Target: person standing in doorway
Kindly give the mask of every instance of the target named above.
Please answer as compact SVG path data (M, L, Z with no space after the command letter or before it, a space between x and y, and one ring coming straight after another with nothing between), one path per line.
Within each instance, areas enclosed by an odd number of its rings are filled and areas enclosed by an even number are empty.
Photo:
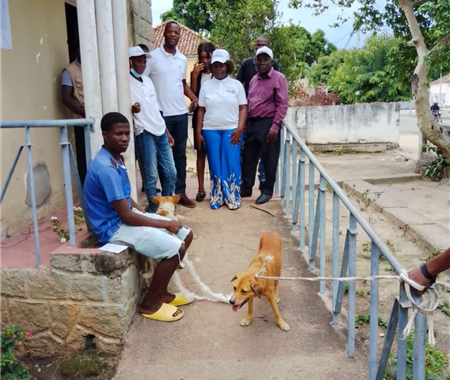
M216 46L210 42L201 42L198 47L198 61L195 65L193 70L191 73L191 89L198 98L199 96L201 88L204 83L212 78L211 65L211 58ZM206 195L204 187L204 178L206 158L206 148L205 144L199 144L196 140L197 135L195 132L197 122L198 108L194 112L192 119L192 126L194 130L194 145L197 152L196 164L198 183L198 192L196 196L196 201L203 201Z
M187 62L186 57L179 52L177 45L180 38L181 27L176 21L170 21L165 25L164 34L164 43L159 47L155 49L151 52L149 75L155 87L158 101L167 129L173 137L175 142L172 149L177 173L177 177L175 189L175 194L182 194L179 203L184 206L192 208L196 206L195 202L188 198L186 194L186 146L188 135L188 112L184 96L187 96L191 101L189 111L194 111L197 106L198 99L187 84L186 79Z
M261 47L256 54L256 62L258 73L250 82L248 98L248 119L246 131L246 145L243 156L242 172L243 182L241 189L241 197L248 197L252 195L252 189L255 181L256 169L260 155L266 172L266 180L260 185L261 194L256 200L255 204L264 204L272 198L280 150L280 143L279 134L281 127L281 123L286 114L288 107L288 83L284 75L273 69L273 51L267 47Z
M83 87L81 59L80 49L77 45L77 58L66 67L62 72L62 102L70 110L70 116L75 119L80 118L85 118L85 105ZM76 152L77 158L77 167L81 181L83 184L87 171L86 154L85 145L84 128L80 127L74 127Z
M240 81L244 86L246 96L248 97L249 85L251 80L257 73L256 58L256 54L255 56L244 61L241 64L237 74L236 79ZM269 38L264 35L259 35L255 41L254 50L255 54L258 49L262 47L269 47ZM259 176L259 181L261 185L264 182L266 178L264 169L261 158L260 159L258 168ZM273 66L274 70L279 72L280 68L279 64L274 60ZM245 136L244 141L242 145L242 149L241 156L245 147Z

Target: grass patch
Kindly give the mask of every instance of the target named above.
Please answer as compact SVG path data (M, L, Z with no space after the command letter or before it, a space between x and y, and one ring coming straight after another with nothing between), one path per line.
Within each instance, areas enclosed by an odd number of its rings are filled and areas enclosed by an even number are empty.
M73 354L61 363L61 368L62 372L65 376L77 378L77 377L82 378L92 376L99 376L104 375L111 369L113 360L110 355L99 353L94 350L90 350Z

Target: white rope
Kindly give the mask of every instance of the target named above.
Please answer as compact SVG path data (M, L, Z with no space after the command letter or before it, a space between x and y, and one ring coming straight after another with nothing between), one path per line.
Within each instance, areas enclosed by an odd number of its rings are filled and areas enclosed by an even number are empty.
M185 288L177 271L174 272L173 279L175 284L183 295L190 300L196 300L200 301L204 300L214 302L222 302L228 304L231 297L231 295L225 295L221 293L216 293L212 292L208 286L202 282L196 272L192 262L188 260L187 252L184 257L183 262L187 267L195 283L198 285L205 296L201 296L191 292Z
M442 282L436 282L426 289L421 285L410 279L406 270L402 270L399 275L382 275L363 277L342 277L338 278L330 277L272 277L260 275L266 272L265 266L274 258L270 256L266 256L261 269L255 276L256 279L279 280L310 281L310 282L327 281L350 282L357 281L394 280L404 282L405 291L408 299L411 302L413 310L406 326L402 333L402 339L405 339L413 329L415 319L418 313L420 313L426 316L428 328L428 341L430 345L435 345L435 340L433 328L434 326L433 314L439 304L439 294L438 289L450 289L450 284ZM411 293L411 286L421 292L425 292L426 295L418 305Z

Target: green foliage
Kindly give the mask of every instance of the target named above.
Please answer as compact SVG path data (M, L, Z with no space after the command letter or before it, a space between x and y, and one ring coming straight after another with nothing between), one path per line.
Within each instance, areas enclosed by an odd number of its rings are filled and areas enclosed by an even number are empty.
M344 58L348 51L346 50L338 50L333 52L329 55L324 55L318 58L316 63L312 65L307 75L308 78L310 78L314 86L318 86L324 83L328 83L330 78L334 73L339 66L344 62Z
M362 243L361 248L362 246L362 252L365 253L370 253L371 251L371 243L369 242L365 243Z
M370 322L370 315L368 314L357 314L355 318L355 327L358 328L363 325L371 323ZM387 328L388 324L386 320L381 317L378 317L378 326L382 327Z
M230 55L235 62L238 63L254 55L253 49L256 38L262 34L269 35L275 26L278 14L277 8L278 2L270 0L251 0L243 1L215 0L210 2L209 8L213 25L210 31L209 39L217 45L229 51Z
M447 378L448 354L446 350L442 351L433 346L427 344L426 347L425 376L425 380L442 380ZM414 339L413 333L407 337L406 372L406 379L411 380L413 376ZM398 361L397 360L397 352L390 353L389 358L388 365L385 376L389 379L396 379L396 374Z
M23 363L16 358L15 345L18 342L28 342L28 340L31 336L31 332L25 332L22 327L12 325L4 328L1 332L0 340L1 352L0 371L2 379L7 380L16 380L31 379L29 368Z
M171 9L161 15L162 22L169 20L174 20L199 33L205 32L209 32L212 27L211 15L209 11L211 1L203 0L173 0L173 5Z
M399 52L400 63L399 68L404 70L411 77L413 72L409 64L410 60L416 61L417 53L408 48L411 40L410 26L397 0L386 0L382 6L375 0L331 0L327 2L308 0L290 0L289 5L294 8L306 7L312 9L314 15L320 15L326 10L334 7L344 9L353 7L354 11L352 17L354 31L359 30L363 32L380 32L388 28L392 30L395 37L400 39L406 44ZM446 0L426 0L422 2L416 2L419 6L415 6L414 13L425 42L432 52L427 59L431 67L430 76L431 80L438 79L441 64L443 73L450 73L450 61L448 57L450 53L450 39L449 26L450 2ZM338 15L337 21L333 26L337 27L350 20ZM406 67L401 63L406 63Z
M447 169L450 165L450 161L444 156L442 151L436 147L426 144L422 144L422 152L435 152L436 156L435 160L427 166L424 175L434 181L440 181L444 178L448 176L448 169Z
M275 59L281 65L281 70L290 83L303 76L309 69L310 65L320 57L336 51L336 47L325 39L325 34L322 30L318 30L312 34L299 25L292 24L285 26L280 23L280 15L278 11L278 1L268 0L248 0L244 1L232 0L174 0L172 9L162 15L162 20L175 19L206 37L218 46L229 51L231 57L237 65L244 60L254 55L254 43L257 37L262 34L270 37L270 43Z
M355 49L347 51L343 58L343 62L335 69L331 71L327 83L333 91L339 93L341 102L349 104L365 102L390 102L411 99L410 75L414 67L414 61L405 61L401 53L406 47L404 42L396 38L385 36L368 38L362 49Z
M450 302L445 300L439 303L438 308L439 309L446 315L450 317Z

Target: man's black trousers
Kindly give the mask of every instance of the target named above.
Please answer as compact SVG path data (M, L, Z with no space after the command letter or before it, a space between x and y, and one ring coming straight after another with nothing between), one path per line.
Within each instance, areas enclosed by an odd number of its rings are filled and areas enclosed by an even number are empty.
M255 182L256 171L260 154L265 169L266 177L265 182L261 184L261 194L272 195L275 182L280 150L280 133L278 132L277 140L273 143L266 142L268 134L273 122L273 117L257 118L250 117L247 123L245 139L245 145L243 154L242 171L242 179L241 192L246 193L251 191Z

